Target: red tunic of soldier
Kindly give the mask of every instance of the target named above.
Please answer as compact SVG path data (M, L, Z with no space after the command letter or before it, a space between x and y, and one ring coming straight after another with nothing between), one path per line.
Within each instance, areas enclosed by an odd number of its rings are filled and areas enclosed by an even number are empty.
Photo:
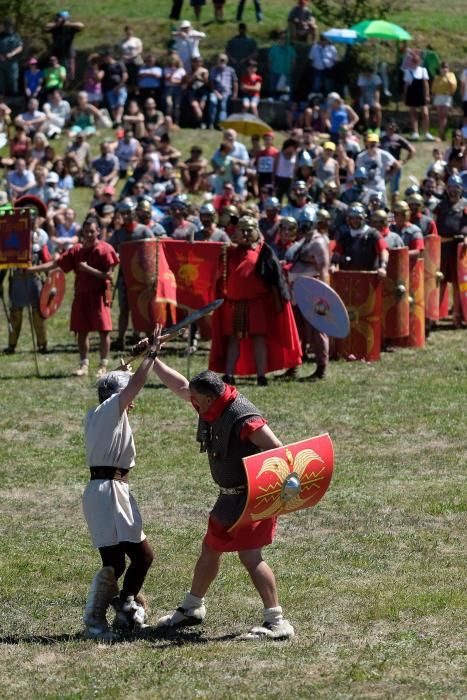
M225 372L225 380L232 384L234 373L242 375L257 374L259 385L266 385L266 372L293 367L301 362L300 343L288 296L288 292L279 263L270 247L260 239L256 220L251 217L241 217L234 241L239 245L228 249L226 297L225 302L213 315L213 335L209 365L210 369L217 372Z

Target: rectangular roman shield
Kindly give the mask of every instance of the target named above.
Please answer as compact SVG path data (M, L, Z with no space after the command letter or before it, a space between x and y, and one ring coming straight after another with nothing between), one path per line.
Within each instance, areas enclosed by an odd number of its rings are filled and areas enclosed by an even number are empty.
M424 301L425 297L424 292L424 258L410 257L410 330L408 338L394 339L394 345L404 347L421 348L425 346L425 306Z
M424 282L425 304L425 314L426 318L432 321L439 321L440 297L440 283L442 275L440 271L441 253L441 240L440 236L430 235L424 238Z
M123 242L120 248L120 263L126 286L133 327L138 332L150 333L157 322L166 326L175 323L177 298L175 277L169 266L165 257L164 250L157 239L148 239Z
M362 271L345 271L334 272L331 277L331 285L340 296L346 307L350 321L350 334L344 339L336 339L335 344L336 356L352 359L371 361L379 360L381 347L382 288L382 282L376 272Z
M383 296L382 329L383 338L391 339L409 336L409 252L408 247L389 249L389 257L386 277L383 281L382 296Z
M29 210L25 208L2 213L0 216L0 269L11 268L29 268L32 264L32 230Z
M467 322L467 253L465 253L463 244L459 244L457 250L457 269L458 283L463 320Z
M247 498L243 513L230 530L261 520L282 515L313 506L323 497L331 481L333 470L333 446L329 433L263 452L243 459L247 480Z

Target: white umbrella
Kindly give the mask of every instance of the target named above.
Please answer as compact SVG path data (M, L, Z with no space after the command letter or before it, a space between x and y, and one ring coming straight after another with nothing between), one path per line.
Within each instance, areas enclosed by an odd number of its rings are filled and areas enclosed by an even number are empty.
M334 43L350 44L359 43L366 40L362 36L358 34L355 30L347 28L332 28L322 33L330 41Z

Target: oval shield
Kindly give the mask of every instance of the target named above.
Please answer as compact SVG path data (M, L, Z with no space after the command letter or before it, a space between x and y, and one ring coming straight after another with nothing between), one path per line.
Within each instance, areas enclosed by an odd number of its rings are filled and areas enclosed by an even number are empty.
M293 284L294 297L301 312L310 325L319 331L333 337L344 338L349 334L350 328L349 316L345 307L338 294L330 287L318 279L298 275Z
M39 310L42 317L46 319L56 313L62 302L65 294L66 285L65 280L65 275L61 269L58 268L51 271L48 275L44 283L40 294L39 303Z

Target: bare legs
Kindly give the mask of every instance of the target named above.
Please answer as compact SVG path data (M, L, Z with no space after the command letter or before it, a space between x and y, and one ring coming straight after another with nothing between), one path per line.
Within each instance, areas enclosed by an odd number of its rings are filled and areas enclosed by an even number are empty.
M267 348L265 338L263 335L253 335L252 338L254 348L257 376L264 376L266 372L267 362ZM236 336L230 336L229 338L226 357L226 374L233 375L236 363L238 359L240 350L240 339Z
M246 569L263 602L265 609L279 606L276 581L273 572L267 563L263 560L261 549L239 551L240 560ZM201 554L195 566L191 589L192 595L203 598L219 572L220 558L222 553L212 549L203 542Z

